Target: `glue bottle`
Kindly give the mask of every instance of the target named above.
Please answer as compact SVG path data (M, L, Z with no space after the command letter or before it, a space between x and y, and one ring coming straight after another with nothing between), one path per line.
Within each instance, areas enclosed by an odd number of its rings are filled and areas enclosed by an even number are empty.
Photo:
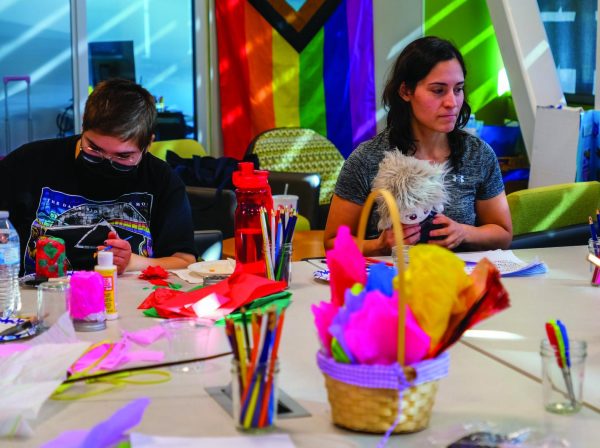
M118 317L116 298L116 282L117 268L113 263L113 253L109 251L99 251L97 254L97 264L94 269L97 272L103 277L106 312L106 320L112 320L117 319Z

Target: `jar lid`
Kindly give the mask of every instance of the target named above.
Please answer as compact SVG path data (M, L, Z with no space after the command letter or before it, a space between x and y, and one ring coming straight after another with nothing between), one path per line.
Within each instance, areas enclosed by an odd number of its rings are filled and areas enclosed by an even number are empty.
M89 321L85 320L73 319L73 324L75 331L82 332L87 332L98 331L106 329L106 321L104 320Z

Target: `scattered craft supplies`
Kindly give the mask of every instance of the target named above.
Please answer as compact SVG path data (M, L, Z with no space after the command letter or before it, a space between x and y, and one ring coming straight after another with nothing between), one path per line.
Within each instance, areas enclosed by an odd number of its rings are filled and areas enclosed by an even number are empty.
M143 310L154 308L158 316L163 318L190 317L198 316L193 307L196 303L209 297L214 305L211 315L220 318L245 305L256 299L284 291L286 286L286 282L270 280L266 278L238 271L219 283L187 292L165 288L155 289L137 308Z

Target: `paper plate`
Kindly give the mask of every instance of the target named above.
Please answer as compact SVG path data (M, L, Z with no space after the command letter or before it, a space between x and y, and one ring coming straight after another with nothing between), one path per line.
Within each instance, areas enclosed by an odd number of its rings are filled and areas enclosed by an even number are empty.
M16 334L3 336L0 336L0 342L6 342L13 341L30 337L35 335L37 331L36 326L32 326ZM15 318L0 318L0 332L8 329L14 326L25 322L25 319Z
M318 270L313 272L313 278L317 280L326 281L324 282L329 282L330 278L330 274L329 270L325 269L323 270Z
M235 260L231 259L225 260L207 261L194 263L188 266L188 269L192 274L200 276L225 275L230 275L234 272L235 266Z

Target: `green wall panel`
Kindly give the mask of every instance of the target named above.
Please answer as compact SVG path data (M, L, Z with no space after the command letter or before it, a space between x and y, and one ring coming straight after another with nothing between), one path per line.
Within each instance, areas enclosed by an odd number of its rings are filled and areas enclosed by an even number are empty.
M467 70L466 88L469 102L478 119L483 120L489 124L503 124L505 119L514 115L510 109L509 92L498 96L498 76L503 67L503 63L494 30L485 0L424 0L424 34L437 36L450 40L460 49L465 59Z

